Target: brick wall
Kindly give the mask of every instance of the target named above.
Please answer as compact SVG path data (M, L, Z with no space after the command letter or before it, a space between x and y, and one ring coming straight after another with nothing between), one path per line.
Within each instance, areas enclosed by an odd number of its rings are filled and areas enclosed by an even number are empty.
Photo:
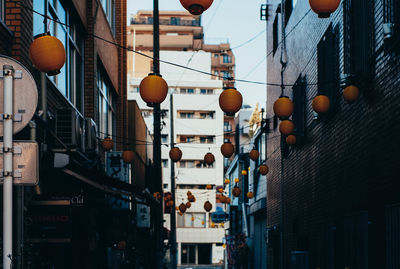
M267 180L267 204L268 226L280 225L281 205L283 209L284 268L289 268L290 252L296 250L309 250L310 268L343 268L347 265L351 268L362 268L362 250L352 253L345 233L350 222L357 226L360 214L367 214L368 224L366 222L368 242L366 243L369 268L386 268L385 247L385 207L400 202L398 191L400 184L398 180L400 144L394 136L400 132L400 95L398 90L400 85L400 68L399 53L385 53L383 46L383 35L382 31L383 15L382 1L371 1L375 4L372 22L372 55L375 59L372 63L369 75L358 81L361 92L359 100L353 104L347 104L341 97L342 89L337 89L338 101L328 115L315 120L311 106L311 102L318 90L316 85L308 85L306 91L306 136L303 144L290 149L289 156L281 161L280 138L268 139L268 163L270 170ZM317 55L316 46L331 22L337 38L339 66L337 72L343 74L345 67L344 29L349 26L343 23L344 1L330 19L320 19L311 11L287 38L287 48L288 64L284 74L284 84L293 84L301 74L305 79L306 83L313 84L317 82ZM268 56L268 82L280 84L280 47L277 52ZM287 34L309 9L308 1L298 1L288 22ZM281 93L280 87L268 86L267 117L273 117L272 106ZM272 26L277 6L280 1L269 1L273 3L270 11L268 52L272 50L273 33ZM292 96L292 90L289 85L284 91L285 95ZM354 229L354 240L361 240ZM268 137L276 136L279 130L275 130ZM280 192L282 182L283 193Z

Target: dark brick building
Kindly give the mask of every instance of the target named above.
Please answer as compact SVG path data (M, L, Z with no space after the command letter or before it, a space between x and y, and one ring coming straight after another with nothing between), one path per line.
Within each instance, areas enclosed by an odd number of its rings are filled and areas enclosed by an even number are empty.
M279 121L275 118L271 123L267 141L269 173L267 177L267 198L268 268L399 268L400 216L399 176L400 144L397 137L400 132L400 66L399 39L400 5L397 0L342 0L338 9L328 19L319 19L310 8L308 1L285 0L283 8L280 1L270 0L269 5L268 30L268 83L281 84L281 74L285 85L283 93L294 101L295 111L292 117L298 142L295 146L287 146L283 137L277 139ZM330 111L324 115L316 115L311 108L312 99L319 93L327 95L331 102ZM342 97L343 86L350 82L358 86L361 93L359 99L353 104L346 103ZM272 108L274 102L281 94L281 87L272 85L267 88L267 114L271 119L274 115ZM393 36L384 40L383 23L395 23Z
M25 201L21 208L26 208L24 220L18 223L18 217L14 220L15 230L24 227L25 233L14 236L15 268L45 268L121 268L129 263L144 266L149 262L143 257L150 247L150 243L137 250L136 242L151 241L147 228L137 234L133 225L137 200L148 206L151 195L142 194L149 172L149 159L147 146L148 132L135 104L131 104L132 128L128 128L128 112L126 70L126 38L126 0L17 0L0 0L0 54L15 58L29 69L36 80L39 92L39 103L32 124L16 135L15 139L25 140L34 139L39 143L40 178L38 187L25 187ZM42 74L32 66L29 56L29 48L34 36L47 31L60 39L66 50L66 62L59 75L53 77ZM106 135L114 139L114 150L130 149L135 152L131 175L132 181L122 182L105 174L106 156L99 143ZM124 199L134 199L130 194L136 194L132 207L124 208ZM68 161L61 167L57 165L60 155L68 156ZM22 211L14 205L15 215Z

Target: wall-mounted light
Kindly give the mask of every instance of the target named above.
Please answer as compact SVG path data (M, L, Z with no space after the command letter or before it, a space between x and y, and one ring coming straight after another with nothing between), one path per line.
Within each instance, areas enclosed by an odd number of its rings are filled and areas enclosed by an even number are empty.
M383 26L384 40L386 40L392 38L394 30L395 24L391 23L384 23Z

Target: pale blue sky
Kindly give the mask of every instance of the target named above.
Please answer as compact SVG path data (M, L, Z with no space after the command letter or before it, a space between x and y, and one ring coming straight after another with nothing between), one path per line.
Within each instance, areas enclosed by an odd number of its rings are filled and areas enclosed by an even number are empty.
M267 0L214 0L213 5L202 15L202 24L205 30L205 39L210 41L222 39L228 39L232 47L240 45L260 33L265 29L266 21L260 21L260 6ZM236 57L236 78L262 82L266 82L266 61L264 60L266 53L266 32L264 32L254 40L248 44L233 51ZM254 107L258 101L261 107L265 107L266 99L266 86L246 83L237 83L236 87L244 95L244 101ZM153 10L153 0L128 0L128 8L127 12L128 18L139 10ZM184 10L179 1L180 0L159 0L160 10Z

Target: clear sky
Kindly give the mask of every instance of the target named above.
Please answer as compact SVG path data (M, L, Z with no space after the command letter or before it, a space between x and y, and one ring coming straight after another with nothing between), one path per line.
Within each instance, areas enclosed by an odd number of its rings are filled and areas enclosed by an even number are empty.
M206 43L215 43L219 40L228 40L233 48L240 45L259 34L261 34L251 42L233 51L236 58L236 78L262 82L266 82L266 63L265 59L266 53L266 22L260 20L260 10L261 4L266 3L266 0L215 0L212 5L202 16L202 24L204 28ZM265 108L266 98L266 85L261 85L237 82L236 87L244 95L244 102L254 107L256 103ZM134 14L139 10L153 10L153 0L128 0L128 8L127 13L129 21L130 14ZM160 10L184 10L179 0L159 0L159 4Z

